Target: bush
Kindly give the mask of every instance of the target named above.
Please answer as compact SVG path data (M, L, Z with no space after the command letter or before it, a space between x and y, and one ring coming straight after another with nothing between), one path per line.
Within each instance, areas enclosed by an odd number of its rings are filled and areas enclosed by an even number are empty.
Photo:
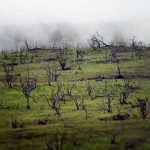
M58 60L58 61L60 65L62 70L64 70L67 62L67 58L65 57L60 57Z

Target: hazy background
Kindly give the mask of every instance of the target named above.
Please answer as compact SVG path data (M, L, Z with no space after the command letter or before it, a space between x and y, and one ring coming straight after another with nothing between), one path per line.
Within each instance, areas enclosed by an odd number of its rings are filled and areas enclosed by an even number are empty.
M150 43L150 0L0 0L0 50L5 49L15 49L16 45L21 45L24 39L24 35L32 44L38 41L39 46L44 45L48 46L55 41L59 43L67 41L75 45L79 43L86 43L88 38L90 38L97 30L107 41L111 41L114 36L117 35L121 36L128 40L135 36L137 40L143 41L149 43Z

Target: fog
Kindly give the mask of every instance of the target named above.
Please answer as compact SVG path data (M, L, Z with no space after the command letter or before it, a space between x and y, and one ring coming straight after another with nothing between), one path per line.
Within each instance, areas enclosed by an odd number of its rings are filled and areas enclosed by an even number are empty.
M117 35L122 37L129 42L130 42L134 35L137 41L143 41L146 43L150 43L150 10L149 8L150 4L150 0L84 0L4 0L0 0L0 50L10 50L15 49L23 44L25 36L31 46L37 42L39 46L51 46L55 42L60 43L67 42L73 45L81 44L82 45L87 44L87 40L96 32L103 36L105 41L112 41L113 37Z

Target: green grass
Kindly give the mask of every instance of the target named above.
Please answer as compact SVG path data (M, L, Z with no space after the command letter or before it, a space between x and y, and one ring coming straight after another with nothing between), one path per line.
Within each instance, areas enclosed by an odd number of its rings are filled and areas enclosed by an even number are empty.
M111 61L105 62L105 51L98 51L94 52L88 49L84 57L79 59L81 70L79 70L76 61L76 56L75 49L70 49L67 54L67 67L71 67L71 69L62 71L57 61L58 71L58 82L52 82L52 86L48 86L45 68L46 65L52 63L50 62L44 61L57 54L51 51L38 51L38 57L34 57L33 64L30 60L32 55L31 52L23 65L19 63L19 54L17 57L13 54L8 54L8 60L4 60L1 53L0 56L0 62L10 63L10 58L16 57L16 61L18 64L14 68L14 74L20 74L22 78L29 76L26 68L29 68L30 72L30 78L32 75L38 75L39 79L38 78L37 88L31 92L31 96L35 98L36 102L34 102L31 97L30 100L31 110L26 110L26 99L21 90L19 81L21 77L17 77L13 83L13 88L11 89L1 83L0 84L0 149L5 150L9 149L14 150L38 149L45 150L47 145L52 144L53 149L56 149L57 138L60 143L61 140L65 131L65 135L63 149L96 150L118 150L132 149L139 150L146 150L150 149L150 133L149 128L150 122L149 117L144 120L141 117L140 110L138 107L132 108L130 104L123 105L121 111L122 114L128 114L129 118L126 120L120 120L116 121L111 119L118 113L117 106L121 107L119 103L119 98L116 96L112 102L112 113L108 113L107 111L102 109L102 102L107 102L107 98L102 94L105 84L105 79L101 81L96 81L94 77L103 76L106 78L107 82L114 86L116 82L114 78L117 74L117 67L115 63ZM149 76L150 72L149 63L150 52L145 50L142 57L140 60L135 57L131 59L131 52L122 53L118 53L118 58L123 61L119 64L122 65L122 74L127 78L132 78L132 81L135 81L134 86L139 88L132 90L126 102L131 102L135 104L137 98L149 97L149 87L150 83ZM60 116L56 116L54 110L49 107L45 97L43 95L50 97L52 90L57 90L58 83L62 83L63 85L61 90L65 93L65 102L60 100ZM66 95L67 91L68 81L74 81L75 85L72 94L77 96L80 110L77 110L74 102L70 96ZM116 137L116 144L109 144L114 133L119 133ZM18 127L14 129L11 125L12 123L11 119L17 120L18 124ZM48 119L47 125L38 125L38 120L43 120ZM119 87L123 88L124 83L123 79L118 79L117 83ZM87 87L88 84L92 87L91 97L88 96ZM87 110L87 114L82 108L82 96ZM5 74L1 66L0 71L0 75L2 78ZM23 127L19 126L19 125L23 123ZM78 80L85 79L82 81Z

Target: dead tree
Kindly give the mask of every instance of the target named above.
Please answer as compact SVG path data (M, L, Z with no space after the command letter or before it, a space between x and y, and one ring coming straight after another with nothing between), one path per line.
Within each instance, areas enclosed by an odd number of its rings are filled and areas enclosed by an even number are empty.
M110 50L112 54L110 55L112 56L111 59L114 58L116 58L116 53L115 49L117 46L112 45L114 44L107 44L107 43L103 41L103 37L98 34L100 33L96 32L96 36L95 34L91 39L88 39L88 42L93 50L94 51L95 51L99 49L105 49L106 53L105 51L105 61L108 62L108 50Z
M42 95L46 98L46 101L51 109L55 110L56 114L56 115L60 116L61 115L60 110L60 102L63 101L64 101L64 93L62 89L62 86L64 86L60 83L57 84L57 88L55 91L53 87L52 92L50 96L48 98L46 95Z
M52 65L48 64L47 67L43 68L45 69L47 74L47 78L48 86L51 86L51 82L56 82L58 77L57 68L56 64L54 62Z
M114 41L113 41L111 46L109 47L111 51L111 61L115 62L117 67L117 73L116 78L123 78L122 72L121 71L123 64L123 63L118 57L117 53L122 51L126 51L127 48L126 43L123 38L119 38L118 40L118 36L115 36Z
M88 42L91 47L93 50L94 51L99 50L97 49L102 49L106 47L110 47L111 46L107 44L103 41L103 37L98 34L98 31L96 35L94 34L91 39L88 39Z
M20 87L22 92L26 98L26 109L30 109L30 104L31 92L36 89L36 85L38 80L37 81L38 77L34 76L32 79L29 75L29 68L28 70L28 76L27 77L23 79L20 77Z
M107 99L107 101L106 102L102 102L101 105L103 110L107 110L108 113L112 112L112 104L111 104L114 99L116 96L116 88L113 86L112 85L110 82L109 85L107 81L105 81L105 91L104 89L103 94Z
M120 104L123 104L121 105L126 104L127 104L127 99L131 93L131 89L133 85L135 82L135 81L130 80L132 79L124 79L124 84L122 89L121 90L119 97Z
M60 116L60 106L59 101L55 95L53 94L52 93L51 97L47 97L45 94L44 96L46 100L46 101L51 109L55 110L56 114L56 115Z

